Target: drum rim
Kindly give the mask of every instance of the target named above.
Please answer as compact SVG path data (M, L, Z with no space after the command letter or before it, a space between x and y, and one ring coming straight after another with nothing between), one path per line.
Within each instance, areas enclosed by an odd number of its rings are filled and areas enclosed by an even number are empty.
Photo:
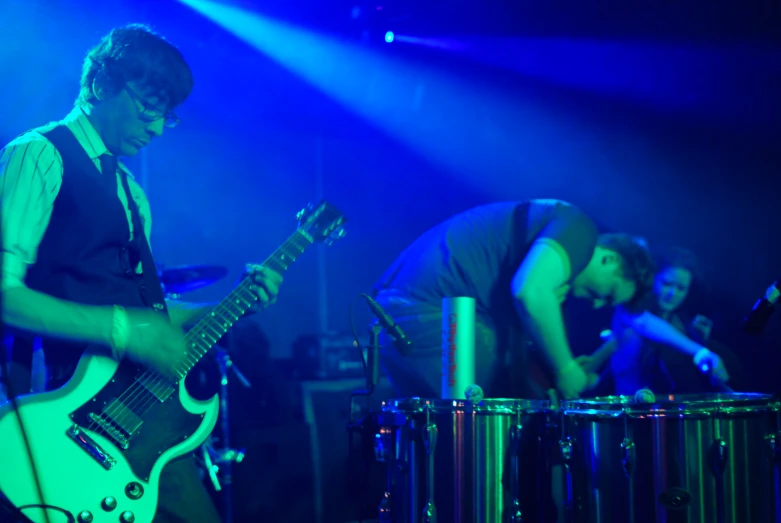
M668 395L651 403L636 402L635 397L619 395L561 401L561 410L565 415L580 416L615 417L623 414L632 415L652 414L656 417L672 416L676 417L718 413L727 415L770 410L779 410L781 403L770 394L756 393L715 393L711 394L690 394Z
M475 412L484 412L511 413L518 409L523 412L538 411L547 411L552 410L552 403L548 400L521 399L509 398L495 398L483 399L479 404L473 404L466 400L412 397L410 398L393 398L383 402L382 411L386 413L407 413L422 412L428 409L434 412L468 410Z

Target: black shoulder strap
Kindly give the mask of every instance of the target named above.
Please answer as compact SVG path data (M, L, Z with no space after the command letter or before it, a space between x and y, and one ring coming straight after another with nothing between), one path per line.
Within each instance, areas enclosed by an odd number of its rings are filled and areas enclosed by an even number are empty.
M159 279L149 244L140 217L140 212L130 190L126 171L120 168L119 171L122 184L129 206L133 228L135 232L133 242L138 250L142 266L142 293L146 302L160 312L167 313L167 308L161 283Z
M528 398L531 393L529 383L529 374L527 361L528 355L527 345L528 337L521 325L520 320L514 310L509 312L512 316L506 324L506 347L510 355L510 388L512 397L521 398ZM526 234L525 230L528 219L528 205L520 204L514 208L512 224L514 241L510 242L510 260L517 260L522 258L527 250L525 243Z

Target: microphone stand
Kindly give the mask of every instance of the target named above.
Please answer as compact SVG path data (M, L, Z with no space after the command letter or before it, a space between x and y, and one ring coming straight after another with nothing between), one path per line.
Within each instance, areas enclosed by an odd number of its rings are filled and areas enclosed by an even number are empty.
M379 355L380 349L379 336L383 329L378 323L373 323L369 329L369 342L366 347L367 351L367 362L365 380L366 378L366 388L353 391L351 398L351 421L353 421L352 408L355 397L363 396L367 398L368 411L371 407L371 397L375 390L379 382Z
M363 435L361 462L366 481L363 485L368 485L370 474L370 464L374 454L372 439L379 431L379 427L377 413L371 411L371 398L379 382L379 359L380 347L379 338L383 328L377 323L373 323L369 329L369 342L366 347L367 351L365 379L366 381L365 388L352 391L350 399L350 421L347 426L349 450L349 459L352 463L355 448L354 437L356 433ZM358 419L356 415L355 401L357 397L367 397L366 413ZM361 499L365 496L356 496L355 499Z
M369 329L369 342L366 348L367 350L365 378L366 384L364 389L354 390L350 397L350 420L348 427L350 446L351 450L353 446L353 436L355 432L363 432L369 426L373 428L376 423L376 415L371 412L371 397L374 392L379 381L379 357L380 349L379 336L383 329L378 323L372 323ZM356 414L355 401L357 397L367 397L366 412L364 417L360 419L356 419Z
M217 348L216 357L220 372L220 411L219 415L221 422L221 448L215 450L211 439L203 446L203 458L209 476L216 491L222 491L223 501L224 523L232 523L233 519L232 476L233 463L240 463L244 459L245 453L244 449L239 450L230 448L229 399L229 373L232 372L242 386L250 388L251 384L230 359L229 351ZM222 485L216 475L218 471L222 472ZM232 337L228 343L232 346Z

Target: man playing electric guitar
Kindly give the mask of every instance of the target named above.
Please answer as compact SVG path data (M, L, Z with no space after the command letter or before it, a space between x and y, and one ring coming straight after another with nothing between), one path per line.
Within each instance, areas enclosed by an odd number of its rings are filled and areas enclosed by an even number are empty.
M116 157L133 155L179 121L172 111L189 96L193 83L192 72L179 51L162 37L143 25L130 25L113 30L90 51L84 61L80 92L74 109L64 120L27 132L8 144L0 153L0 201L2 205L2 263L3 321L15 334L13 360L29 371L32 340L42 338L50 379L46 389L58 388L70 379L86 346L103 346L115 359L133 362L174 380L187 352L182 328L195 322L212 307L164 301L147 239L151 231L149 203L140 187ZM156 521L216 522L220 519L198 476L190 454L164 465ZM274 303L282 278L278 273L255 266L248 271L250 291L260 308ZM17 394L30 392L29 375L17 374L11 377ZM72 481L79 481L78 471L72 471Z

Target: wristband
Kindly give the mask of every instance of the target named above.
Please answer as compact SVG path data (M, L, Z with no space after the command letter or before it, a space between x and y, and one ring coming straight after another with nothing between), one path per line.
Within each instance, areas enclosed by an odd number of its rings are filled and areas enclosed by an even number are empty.
M710 350L706 348L702 348L696 352L693 358L693 362L699 369L703 359L707 358L711 354Z
M127 313L123 307L119 306L115 306L113 312L112 318L111 341L112 357L118 361L123 358L129 342L130 334L130 322Z

